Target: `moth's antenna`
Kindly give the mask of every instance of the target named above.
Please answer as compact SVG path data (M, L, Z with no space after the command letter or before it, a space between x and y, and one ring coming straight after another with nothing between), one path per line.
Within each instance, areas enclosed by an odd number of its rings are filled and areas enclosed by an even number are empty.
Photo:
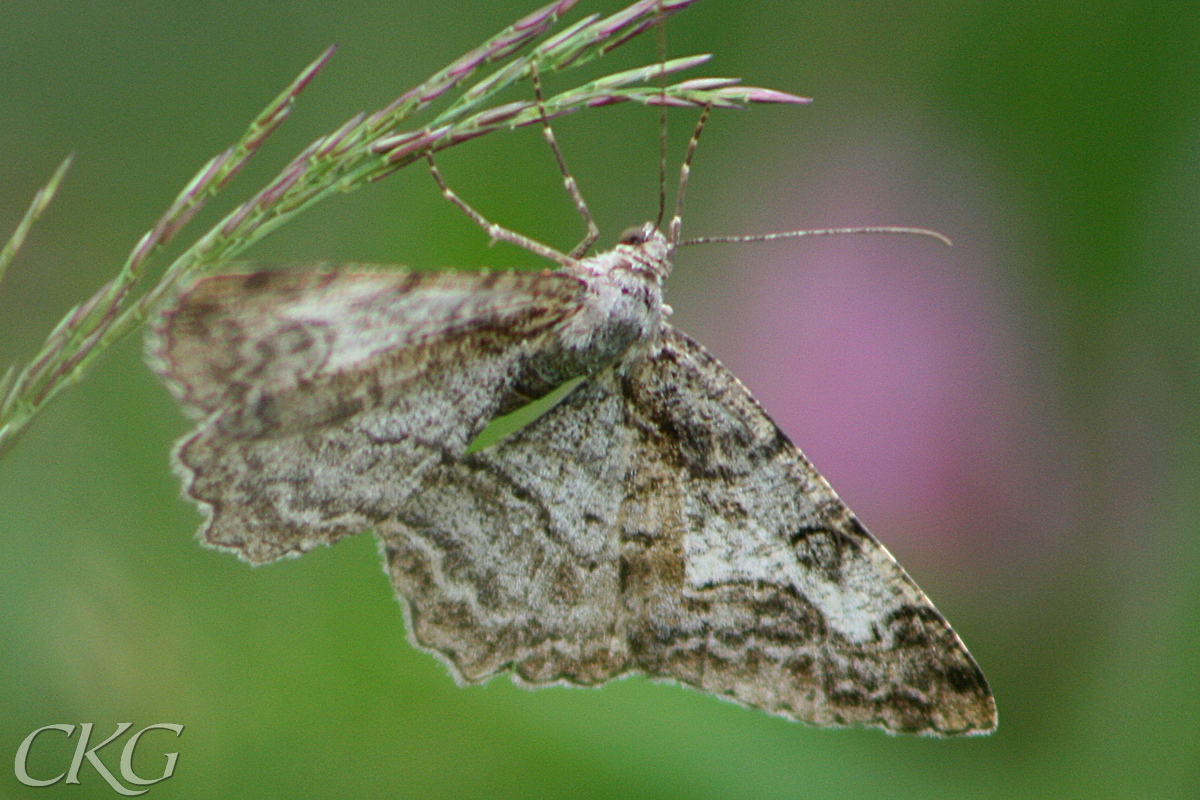
M563 178L564 187L573 201L587 228L584 238L570 251L570 256L576 259L584 256L599 236L599 230L573 176L570 172L552 129L545 106L539 71L535 61L530 64L536 101L543 128L543 134L554 155Z
M679 182L676 194L676 201L674 214L670 222L667 238L669 247L674 250L680 243L682 215L687 185L689 179L692 160L698 144L701 133L712 108L712 104L706 104L701 113L692 136L689 141L685 157L681 166Z
M753 235L711 236L698 237L678 242L678 246L714 243L740 243L763 242L812 236L855 234L901 234L927 236L938 240L948 246L952 246L952 241L945 235L929 229L898 226L865 226L857 227L831 228L800 230ZM675 220L671 222L674 228Z
M655 33L660 67L658 78L660 97L659 107L660 111L659 174L659 207L655 228L660 229L665 215L666 199L667 137L667 106L665 92L666 85L665 72L666 48L665 16L662 0L658 0L656 7L657 24Z

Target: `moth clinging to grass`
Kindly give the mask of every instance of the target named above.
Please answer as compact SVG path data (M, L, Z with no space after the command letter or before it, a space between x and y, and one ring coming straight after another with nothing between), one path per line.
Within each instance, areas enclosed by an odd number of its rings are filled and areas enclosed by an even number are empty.
M948 623L734 376L701 346L669 323L662 288L681 240L680 210L699 124L684 161L672 220L630 228L611 250L588 256L594 233L566 254L490 223L445 185L429 153L430 167L445 195L500 239L521 245L558 265L542 272L411 272L385 266L204 275L183 288L158 316L147 343L151 362L198 426L176 446L174 460L186 493L204 512L201 540L257 564L299 554L349 535L374 530L414 644L442 658L458 681L476 684L508 670L520 683L594 685L631 672L683 683L769 712L818 725L861 724L924 734L982 734L995 728L995 702L980 670ZM511 435L480 449L470 447L488 423L566 385L573 386L557 404ZM800 98L764 90L748 90L747 100L796 101ZM593 231L582 196L564 168L566 187ZM552 152L563 162L543 107L541 118Z

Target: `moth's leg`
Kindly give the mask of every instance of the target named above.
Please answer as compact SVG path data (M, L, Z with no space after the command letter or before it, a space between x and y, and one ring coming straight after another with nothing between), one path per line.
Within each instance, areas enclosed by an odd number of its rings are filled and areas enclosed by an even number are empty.
M670 245L674 246L680 243L683 207L692 161L703 129L713 105L709 104L704 106L692 136L689 141L685 157L681 165L679 183L677 188L675 209L668 227L667 237Z
M569 252L572 258L582 258L599 237L599 230L578 187L577 183L567 166L563 155L554 135L544 103L539 71L535 63L531 63L535 96L543 128L543 134L554 155L563 178L564 187L573 201L587 228L586 236Z
M460 197L449 187L437 168L431 151L426 153L431 174L439 187L444 197L463 211L466 215L487 232L493 244L497 241L504 241L522 248L565 267L572 267L578 265L575 257L560 252L542 243L510 230L488 220Z

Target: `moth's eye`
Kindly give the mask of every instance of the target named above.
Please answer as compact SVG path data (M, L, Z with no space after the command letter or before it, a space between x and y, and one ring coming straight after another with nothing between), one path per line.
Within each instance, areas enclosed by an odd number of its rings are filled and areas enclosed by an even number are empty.
M647 234L644 226L634 226L628 228L622 232L618 240L620 244L635 245L644 243L647 239Z

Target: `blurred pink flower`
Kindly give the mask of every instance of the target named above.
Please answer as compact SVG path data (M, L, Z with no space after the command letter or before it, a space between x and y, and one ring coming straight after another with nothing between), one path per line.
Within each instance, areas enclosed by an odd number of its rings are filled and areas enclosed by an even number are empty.
M922 197L935 180L915 174L935 160L906 159L902 170L889 170L883 160L895 147L883 142L879 151L856 147L819 183L792 181L804 194L777 199L774 226L884 224L925 225L938 228L959 242L953 250L927 238L865 235L740 247L732 256L737 278L722 295L723 324L704 325L696 333L719 353L867 524L887 542L904 543L951 558L1005 552L1019 560L1022 549L1041 546L1052 529L1062 530L1064 507L1063 437L1053 434L1057 371L1035 361L1051 351L1015 309L1018 299L1002 287L1004 263L991 249L997 223L978 194L951 180ZM922 191L896 191L910 178Z

